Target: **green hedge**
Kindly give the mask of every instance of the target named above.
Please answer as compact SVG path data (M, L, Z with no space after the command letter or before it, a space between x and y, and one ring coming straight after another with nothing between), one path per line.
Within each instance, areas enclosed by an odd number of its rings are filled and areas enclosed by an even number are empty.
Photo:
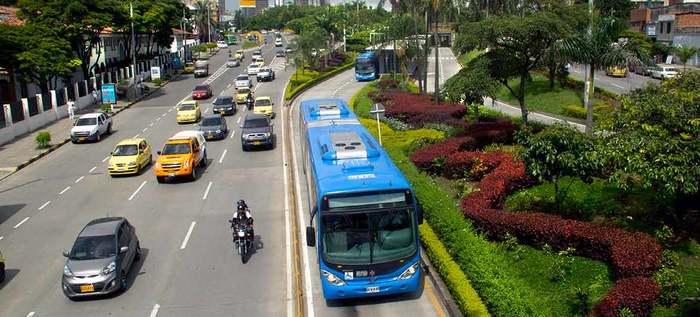
M490 316L485 306L476 292L472 287L468 278L449 254L447 250L429 225L425 223L420 226L420 235L427 254L433 266L438 272L449 289L460 310L464 316L473 317L481 317Z
M585 108L581 106L573 104L575 105L568 105L562 106L563 112L564 115L573 118L583 119L585 120L587 116L587 112ZM598 118L602 115L611 110L610 106L606 104L597 104L593 106L593 111L594 119Z
M353 62L350 62L332 70L321 74L317 77L312 79L293 88L290 81L286 88L285 93L285 100L290 100L297 95L307 89L314 85L320 81L324 80L337 74L348 69L352 68L354 64L354 59Z

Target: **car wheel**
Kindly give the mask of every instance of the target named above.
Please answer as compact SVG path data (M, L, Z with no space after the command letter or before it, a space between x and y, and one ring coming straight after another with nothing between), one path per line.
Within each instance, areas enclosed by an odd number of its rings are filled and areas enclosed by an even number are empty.
M245 146L247 145L242 144L241 147L242 145L242 151L244 151L244 152L248 150L249 149Z
M165 181L165 177L163 176L157 176L157 182L160 183L164 183Z
M99 131L97 133L96 140L98 143L101 139L101 133L100 135Z
M194 181L195 181L197 177L196 172L196 168L197 170L196 166L193 166L190 176L191 180Z
M137 242L136 252L134 257L135 261L137 261L141 259L142 255L142 251L140 246L140 242Z
M200 164L201 164L202 167L206 167L206 166L208 162L206 150L203 155L203 159Z
M108 126L107 130L107 134L111 134L112 132L112 125L111 122Z
M128 283L128 275L125 271L121 271L119 279L120 279L120 288L123 292L124 291L127 289Z
M75 140L71 139L71 143L75 144L79 143Z

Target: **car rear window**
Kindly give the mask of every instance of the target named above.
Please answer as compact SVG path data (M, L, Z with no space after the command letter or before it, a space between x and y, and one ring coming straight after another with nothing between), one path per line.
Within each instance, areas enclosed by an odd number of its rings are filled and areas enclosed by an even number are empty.
M267 127L268 125L267 119L263 118L253 118L251 119L246 119L244 126L244 128L256 128Z
M211 117L213 118L204 118L201 123L201 126L216 126L221 125L221 118L217 118Z
M228 104L232 103L232 97L219 97L214 100L213 104L218 105Z
M195 86L194 90L207 90L208 88L207 86L203 85L197 85L199 86Z
M255 101L255 105L256 107L261 106L270 106L271 104L271 102L269 100L265 99L259 99Z
M193 110L195 109L194 105L188 104L184 104L179 107L179 110Z

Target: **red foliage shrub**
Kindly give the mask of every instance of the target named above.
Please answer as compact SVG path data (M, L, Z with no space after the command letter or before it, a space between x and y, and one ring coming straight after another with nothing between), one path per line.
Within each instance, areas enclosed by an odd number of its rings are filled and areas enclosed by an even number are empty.
M418 168L432 172L441 172L441 170L433 170L434 168L433 164L437 158L442 157L446 159L449 155L459 151L461 145L468 140L472 140L468 137L459 137L457 138L451 138L435 144L427 146L414 152L411 156L411 160Z
M635 316L649 316L658 295L659 291L657 284L651 279L646 277L637 276L635 277L618 280L614 286L596 306L593 312L593 316L602 317L615 317L619 315L619 310L625 307L631 309Z
M438 105L433 104L430 96L401 92L392 91L394 92L385 92L384 96L389 99L385 102L386 116L392 117L416 126L422 126L426 123L432 122L443 123L447 120L451 121L450 123L460 126L465 124L461 119L466 113L465 107L461 105L445 103Z

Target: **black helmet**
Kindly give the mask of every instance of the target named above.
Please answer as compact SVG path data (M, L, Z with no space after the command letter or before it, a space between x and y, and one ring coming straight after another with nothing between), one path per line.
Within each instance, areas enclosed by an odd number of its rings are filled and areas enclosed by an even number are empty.
M237 210L242 211L246 210L247 205L245 201L242 199L237 202Z

